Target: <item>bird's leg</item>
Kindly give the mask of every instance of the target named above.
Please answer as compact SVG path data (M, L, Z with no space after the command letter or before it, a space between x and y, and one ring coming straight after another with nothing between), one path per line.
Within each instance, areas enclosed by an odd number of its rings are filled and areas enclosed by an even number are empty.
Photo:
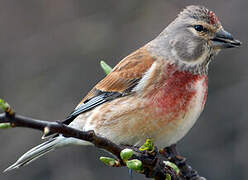
M162 150L160 150L160 154L161 154L165 157L171 162L172 162L177 165L180 170L180 172L185 179L193 179L199 177L198 173L192 167L186 163L186 158L180 155L176 148L176 144L174 144L170 146L165 148Z

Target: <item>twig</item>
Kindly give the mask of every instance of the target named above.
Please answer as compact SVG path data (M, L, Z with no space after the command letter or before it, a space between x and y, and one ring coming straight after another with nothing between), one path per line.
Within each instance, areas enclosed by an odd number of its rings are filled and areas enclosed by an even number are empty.
M196 170L194 170L191 166L186 163L186 158L182 157L177 150L176 145L177 144L174 144L169 147L167 147L160 151L161 154L165 157L171 162L172 162L177 165L180 170L180 172L185 179L194 180L206 180L206 178L202 177L198 174Z
M62 134L66 137L72 137L80 139L91 142L92 143L97 147L104 149L115 155L119 158L120 157L119 155L122 149L117 145L111 142L105 138L98 136L93 132L95 131L86 131L86 132L75 129L63 124L59 122L51 122L40 120L35 119L19 115L12 115L12 116L7 113L3 113L1 114L0 115L0 122L3 123L10 123L12 128L13 127L23 127L35 129L42 131L46 128L48 128L51 133L57 133Z

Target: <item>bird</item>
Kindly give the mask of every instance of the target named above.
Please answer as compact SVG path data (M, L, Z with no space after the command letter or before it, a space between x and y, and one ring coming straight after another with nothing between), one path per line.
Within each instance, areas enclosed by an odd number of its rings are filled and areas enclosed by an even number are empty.
M224 29L215 13L203 6L195 5L191 5L184 8L178 15L159 35L149 42L127 56L118 63L107 76L97 83L93 88L83 99L63 123L70 127L85 131L93 130L98 135L120 145L141 146L149 137L158 148L166 147L176 143L183 138L192 127L203 111L207 96L208 88L208 70L209 64L213 59L222 49L238 47L242 44L239 40L235 40L231 34ZM60 134L50 138L50 139L28 151L9 167L4 171L9 171L26 165L45 154L60 147L71 145L90 145L91 143L71 137L65 137Z

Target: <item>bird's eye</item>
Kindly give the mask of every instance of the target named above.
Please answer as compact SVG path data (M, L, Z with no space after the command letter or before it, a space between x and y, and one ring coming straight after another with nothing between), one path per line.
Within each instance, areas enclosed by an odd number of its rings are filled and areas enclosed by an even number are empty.
M202 32L206 32L208 30L201 25L195 25L193 26L196 31Z

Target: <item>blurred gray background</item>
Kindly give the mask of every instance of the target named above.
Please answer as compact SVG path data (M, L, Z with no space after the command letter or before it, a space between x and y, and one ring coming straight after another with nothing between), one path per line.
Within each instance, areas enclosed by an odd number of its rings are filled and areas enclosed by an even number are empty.
M248 1L242 0L189 0L185 1L179 0L73 0L0 0L0 97L8 101L18 113L37 118L51 121L65 118L73 109L81 99L104 75L99 65L101 59L113 66L121 59L156 36L163 28L167 26L186 5L197 4L205 5L216 13L226 29L243 42L243 46L239 49L229 49L221 52L210 65L209 80L209 94L205 110L196 124L186 137L179 144L179 148L183 155L187 157L189 162L202 175L212 180L241 179L248 179L247 171L248 165L248 133L247 129L248 121L248 99L247 92L248 86L247 55ZM0 174L0 180L64 180L71 179L75 180L84 179L90 180L103 179L129 179L127 168L110 168L103 165L98 159L104 152L93 147L68 147L53 152L24 168L5 174ZM0 131L0 172L16 160L20 155L41 142L41 133L34 130L18 128ZM143 175L135 175L135 180L144 179Z

